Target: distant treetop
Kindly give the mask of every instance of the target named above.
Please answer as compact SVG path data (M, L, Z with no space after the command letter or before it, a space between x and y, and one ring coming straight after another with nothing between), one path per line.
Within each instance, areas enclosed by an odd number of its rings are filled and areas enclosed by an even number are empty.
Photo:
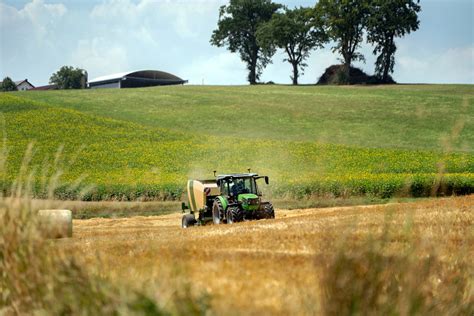
M257 41L257 30L263 23L269 21L274 13L283 6L279 4L274 3L270 0L230 0L229 4L220 7L218 24L216 30L214 30L210 41L212 45L220 47L226 46L231 52L239 52L241 58L247 65L248 73L248 80L250 84L256 84L262 71L270 61L275 50L269 50L263 51Z
M12 91L16 91L18 90L16 85L14 81L9 77L7 75L0 84L0 91L5 92Z
M87 82L87 72L84 70L79 68L75 68L71 66L62 66L57 72L52 74L48 83L57 85L59 89L81 89L86 88Z

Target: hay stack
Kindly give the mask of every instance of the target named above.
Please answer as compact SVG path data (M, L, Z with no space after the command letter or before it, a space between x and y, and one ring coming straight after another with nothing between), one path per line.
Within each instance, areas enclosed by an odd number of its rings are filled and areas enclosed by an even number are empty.
M39 210L38 214L40 229L42 233L45 238L57 238L72 237L72 212L69 210Z

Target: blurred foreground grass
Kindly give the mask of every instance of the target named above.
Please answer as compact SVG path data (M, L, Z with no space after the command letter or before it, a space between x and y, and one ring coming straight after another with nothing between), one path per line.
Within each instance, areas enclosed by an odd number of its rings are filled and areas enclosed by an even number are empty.
M38 204L31 200L31 173L26 162L22 167L16 182L11 189L12 195L0 197L0 315L192 315L203 314L208 308L206 298L193 296L189 292L187 283L176 284L174 288L160 294L144 289L132 289L126 286L127 280L113 282L104 276L100 264L93 266L86 266L80 256L61 247L67 240L45 240L38 214ZM41 201L41 206L49 210L52 206L46 201Z
M19 195L0 197L0 314L13 315L33 314L38 315L229 315L237 314L360 315L400 314L434 315L471 315L474 310L473 257L474 196L441 199L377 206L277 211L275 220L265 220L226 225L212 225L187 229L180 228L180 214L132 218L73 220L73 238L58 240L44 240L36 224L36 209L26 186L15 190Z

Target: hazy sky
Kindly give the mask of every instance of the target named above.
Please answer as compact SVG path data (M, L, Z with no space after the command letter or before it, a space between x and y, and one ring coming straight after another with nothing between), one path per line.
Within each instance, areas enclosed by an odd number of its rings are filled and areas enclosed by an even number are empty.
M218 18L218 8L228 1L208 0L173 1L157 0L0 0L0 77L10 76L13 80L28 79L35 85L47 84L50 75L65 64L86 69L90 78L129 70L152 69L167 71L186 79L192 84L245 84L247 75L245 64L241 62L238 54L232 54L225 49L211 46L209 40ZM394 77L396 81L407 83L474 83L474 0L421 0L420 30L396 41L398 46ZM331 43L325 49L314 51L307 62L309 66L299 82L314 83L326 67L337 62L338 56L331 52ZM264 70L261 80L282 83L290 83L290 64L282 62L285 54L278 52L273 58L273 63ZM367 62L354 64L371 74L374 68L374 58L369 44L364 44L361 50L366 57ZM312 6L317 1L275 1L290 6Z

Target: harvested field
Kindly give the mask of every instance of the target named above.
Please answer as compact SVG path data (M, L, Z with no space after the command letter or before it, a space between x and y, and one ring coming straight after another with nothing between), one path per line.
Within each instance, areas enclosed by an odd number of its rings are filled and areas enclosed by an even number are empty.
M428 200L420 202L353 207L295 210L277 210L275 220L265 220L228 225L196 227L184 230L180 228L180 214L131 218L74 220L74 238L57 243L77 256L87 268L115 282L124 283L131 287L151 291L158 301L166 301L166 296L176 284L188 284L193 295L210 304L210 309L219 315L248 314L313 314L325 311L329 313L334 307L343 309L345 303L333 298L328 302L321 293L333 293L343 278L334 271L342 256L348 255L357 263L356 259L365 260L365 251L376 253L389 260L378 266L386 274L363 276L368 291L376 280L388 285L391 277L402 275L403 289L388 297L395 309L410 305L418 290L423 300L419 312L473 312L473 264L468 258L474 257L474 196L453 198ZM417 264L430 257L430 267L424 280L424 270ZM352 298L351 288L346 288L347 293L341 294L346 301ZM350 280L352 286L360 281L355 275ZM387 289L379 290L381 302ZM423 292L420 282L430 290ZM363 301L358 310L364 312ZM375 261L368 261L368 270Z

